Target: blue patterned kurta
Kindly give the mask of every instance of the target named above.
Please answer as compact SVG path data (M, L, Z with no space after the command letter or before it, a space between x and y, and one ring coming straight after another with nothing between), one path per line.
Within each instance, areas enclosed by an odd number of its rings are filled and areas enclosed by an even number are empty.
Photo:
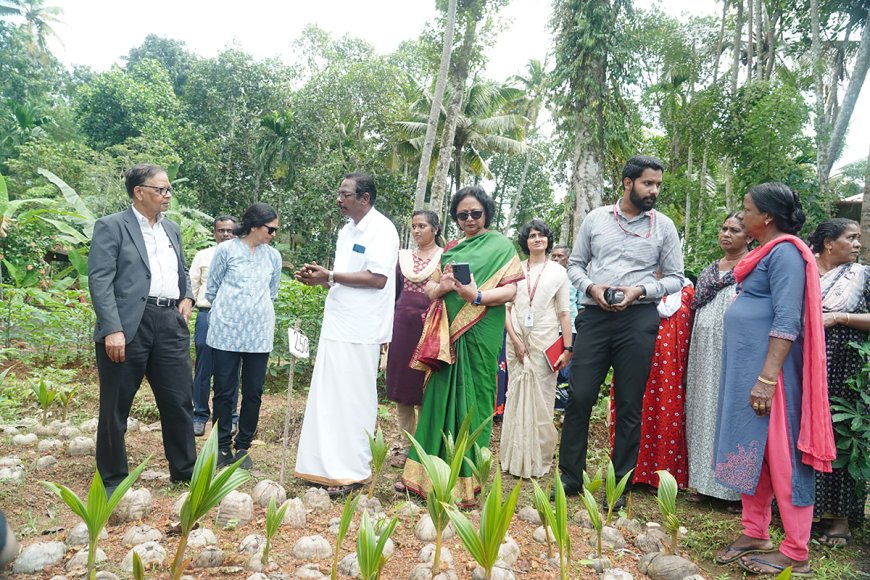
M254 253L239 237L219 244L210 267L206 297L212 304L207 342L210 347L226 351L258 353L272 352L275 322L273 302L278 292L281 268L281 257L277 250L266 244L257 245Z
M801 461L802 454L797 448L801 414L803 351L803 309L806 280L806 265L799 251L792 244L782 243L771 250L742 282L738 296L725 313L725 328L714 463L716 481L733 490L750 495L754 495L759 478L768 434L769 416L758 417L750 407L750 392L762 370L771 337L793 340L793 344L782 366L793 475L793 502L795 506L808 506L814 503L815 483L813 470Z

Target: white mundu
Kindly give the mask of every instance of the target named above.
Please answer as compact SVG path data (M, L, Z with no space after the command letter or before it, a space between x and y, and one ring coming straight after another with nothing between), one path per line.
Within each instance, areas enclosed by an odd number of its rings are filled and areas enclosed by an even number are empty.
M352 272L367 271L387 277L385 288L355 288L337 284L330 289L326 300L323 321L303 424L298 446L295 472L298 478L324 485L339 486L368 481L370 474L371 454L366 433L374 433L377 416L377 398L376 383L380 344L391 340L395 291L395 274L399 245L398 235L393 223L373 207L358 224L350 221L339 231L333 268L337 272Z

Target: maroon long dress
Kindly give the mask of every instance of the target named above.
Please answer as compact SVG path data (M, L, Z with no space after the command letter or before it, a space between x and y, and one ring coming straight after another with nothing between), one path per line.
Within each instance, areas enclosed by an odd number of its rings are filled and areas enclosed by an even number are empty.
M420 405L422 401L424 372L409 368L409 364L423 330L423 316L430 303L424 291L427 280L416 284L408 280L402 275L401 269L397 264L396 289L396 303L393 327L393 335L388 354L386 374L387 395L390 400L405 405ZM414 272L418 273L426 267L430 260L423 260L413 255Z

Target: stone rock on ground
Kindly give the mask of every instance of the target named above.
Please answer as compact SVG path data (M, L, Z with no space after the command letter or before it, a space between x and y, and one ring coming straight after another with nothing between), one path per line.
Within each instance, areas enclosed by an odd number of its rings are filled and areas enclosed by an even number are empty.
M257 553L249 556L245 564L245 569L251 572L263 572L266 568L262 561L262 551ZM269 564L272 564L271 557Z
M614 525L619 530L630 533L633 536L637 536L643 532L643 528L637 519L628 519L624 517L619 517L616 521Z
M192 531L188 540L188 547L193 548L197 548L217 544L217 539L214 533L210 530L206 528L199 528Z
M424 564L419 564L412 570L408 580L458 580L459 577L453 568L442 569L440 572L433 577L432 574L431 563L422 563Z
M77 552L75 555L66 562L65 568L66 572L83 571L87 569L88 561L88 555L89 549L86 547ZM98 547L96 551L95 561L97 564L106 560L106 553Z
M535 508L531 506L524 506L518 513L517 517L521 520L530 523L534 525L540 525L542 524L540 516Z
M604 572L604 570L612 568L612 564L610 560L606 557L598 558L591 554L587 559L586 566L591 568L600 574Z
M415 527L415 536L421 541L428 542L435 541L436 537L436 529L430 517L427 513L418 521ZM442 540L450 539L455 536L455 532L452 526L449 523L442 533Z
M132 417L127 417L127 432L130 433L136 432L140 430L141 424L138 420Z
M17 456L6 456L4 457L0 457L0 467L12 467L17 466L23 464Z
M520 556L520 548L517 542L511 536L506 536L505 540L499 548L497 559L505 563L506 567L509 568L515 565Z
M265 545L265 536L258 534L250 534L243 539L240 544L239 551L240 553L257 554L263 550Z
M169 480L170 476L168 472L164 471L160 471L154 470L149 469L142 472L140 477L140 481L164 481Z
M307 524L307 511L302 500L299 498L293 498L289 500L282 525L288 525L292 528L298 529L305 528Z
M333 535L337 535L339 530L340 524L340 517L336 517L330 519L328 523L327 532ZM358 526L355 521L352 520L349 526L348 530L350 531L357 530Z
M57 426L50 425L38 425L34 426L32 432L39 437L48 437L56 435L58 430Z
M423 563L432 563L434 556L435 544L426 544L420 551L418 555L418 560ZM452 565L453 559L449 549L442 545L440 555L440 561Z
M247 580L269 580L269 577L267 575L260 572L257 572L247 577Z
M493 567L491 576L492 580L515 580L515 576L510 569L497 564ZM472 580L485 580L486 576L484 568L478 565L472 572Z
M185 491L178 498L173 505L171 513L173 518L177 520L180 519L181 510L184 503L189 494L189 491Z
M39 458L34 462L34 468L37 470L43 470L48 469L56 465L58 462L57 458L51 455L47 455Z
M192 565L195 568L212 568L221 566L224 562L225 558L225 553L217 545L208 545L193 558Z
M158 567L162 564L166 557L166 551L158 542L146 542L146 543L135 546L128 552L121 564L121 569L128 573L132 572L133 566L133 552L138 553L143 565L146 570L153 566Z
M61 563L66 551L66 545L61 542L56 541L52 542L37 543L26 546L21 552L13 565L13 572L23 574L32 574Z
M37 446L37 450L44 453L46 452L61 451L64 449L64 444L62 440L56 439L45 439L38 442Z
M413 517L420 513L422 509L418 505L411 501L405 501L399 506L395 513L398 517L403 518L408 518Z
M547 536L549 536L550 542L553 543L554 541L554 537L552 531L549 527L539 526L533 533L533 540L539 543L543 544L547 544Z
M325 489L317 487L311 487L303 494L303 501L307 509L315 511L328 511L331 507L331 500L329 495Z
M24 479L24 474L25 474L23 466L6 467L0 467L0 482L17 483L21 483Z
M232 520L237 521L239 525L244 525L250 522L253 518L253 499L249 494L233 490L220 503L215 520L217 526L225 527Z
M638 565L639 572L647 574L652 580L682 580L688 576L697 575L700 571L697 565L679 556L660 553L651 553L643 557Z
M12 444L16 447L32 447L36 445L38 441L38 436L34 433L29 433L25 434L20 434L13 436Z
M338 567L339 573L345 576L356 578L362 574L359 566L357 554L355 553L349 553L339 562Z
M644 531L637 536L634 543L639 550L644 554L654 553L664 551L669 544L669 539L666 533L660 528L647 526Z
M380 501L376 496L369 499L366 495L362 495L359 500L356 509L357 513L367 512L371 516L384 512Z
M70 455L75 457L94 456L96 452L96 444L93 438L81 436L68 441L68 450Z
M19 430L15 426L11 425L0 425L0 432L7 435L13 436L18 434Z
M602 529L602 549L607 549L618 550L625 547L625 540L621 532L614 527L604 526ZM589 545L595 548L598 542L597 535L592 534L589 539Z
M305 536L299 539L294 545L291 552L294 558L301 560L312 561L322 560L332 556L332 547L326 539L318 535L313 536Z
M110 572L106 571L100 571L96 573L95 580L119 580L118 576Z
M574 513L573 521L581 527L588 529L594 529L591 519L588 513L585 509L581 509Z
M110 518L110 523L116 524L142 520L147 516L151 509L152 503L152 497L150 491L145 488L139 488L134 490L129 490L120 501Z
M82 522L73 527L67 534L66 539L66 544L68 548L71 548L81 546L87 546L89 542L88 530L86 524ZM108 538L108 534L105 528L99 534L98 540L103 540Z
M163 539L163 534L159 530L155 529L148 525L144 524L131 527L123 536L122 543L125 547L131 547L151 541L158 542Z
M70 440L83 435L77 427L72 426L68 426L61 428L58 432L58 437L65 440Z
M264 479L257 483L252 492L253 501L262 508L267 508L269 504L270 499L274 497L276 505L280 507L285 502L287 497L285 489L275 481Z
M83 421L79 426L80 431L85 434L92 434L96 433L98 425L98 419L94 418Z
M326 577L321 571L318 564L314 563L306 564L297 568L294 574L294 577L300 579L317 579Z
M618 568L613 568L611 569L606 569L602 575L601 574L600 580L633 580L633 576L628 572Z

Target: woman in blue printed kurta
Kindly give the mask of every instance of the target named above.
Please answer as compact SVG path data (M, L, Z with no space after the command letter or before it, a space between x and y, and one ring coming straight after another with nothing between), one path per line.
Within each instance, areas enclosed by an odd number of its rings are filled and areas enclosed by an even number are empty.
M214 402L214 417L218 423L220 456L219 467L242 459L242 468L249 469L253 466L248 451L257 426L268 358L273 346L275 319L273 302L277 295L280 280L281 260L279 252L268 245L278 229L278 213L265 203L255 203L246 211L236 232L237 238L222 243L218 246L210 268L206 297L212 304L207 343L213 350ZM232 394L238 389L241 370L242 399L239 417L239 428L235 438L235 457L231 451Z

